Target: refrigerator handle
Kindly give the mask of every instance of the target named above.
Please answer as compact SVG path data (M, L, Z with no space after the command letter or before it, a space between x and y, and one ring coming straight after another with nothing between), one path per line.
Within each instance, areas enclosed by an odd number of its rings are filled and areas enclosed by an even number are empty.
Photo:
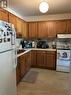
M17 50L15 50L15 69L17 66Z
M14 57L13 55L14 59L13 66L15 70L17 66L17 50L14 51Z
M11 32L10 35L11 33L11 45L15 45L15 32Z

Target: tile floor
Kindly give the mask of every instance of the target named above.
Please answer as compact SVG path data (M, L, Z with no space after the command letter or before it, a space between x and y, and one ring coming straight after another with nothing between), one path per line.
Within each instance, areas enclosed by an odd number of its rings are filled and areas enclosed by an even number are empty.
M56 72L56 71L44 69L40 69L34 68L36 69L32 68L31 70L39 72L38 73L38 75L36 80L35 83L20 82L17 88L17 91L18 95L68 95L68 81L69 73Z

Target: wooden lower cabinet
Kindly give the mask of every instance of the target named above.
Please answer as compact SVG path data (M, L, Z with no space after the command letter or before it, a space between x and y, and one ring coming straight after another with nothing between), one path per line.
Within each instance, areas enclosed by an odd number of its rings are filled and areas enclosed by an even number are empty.
M26 67L25 63L26 65L25 60L25 56L23 55L19 57L18 56L17 61L16 74L16 78L17 84L20 82L21 78L25 75L26 71L26 69L25 71Z
M24 54L21 56L17 58L17 66L16 71L17 83L19 83L19 82L24 75L28 72L32 65L32 67L35 67L44 68L51 69L55 70L56 68L56 52L54 51L49 51L37 50L34 50L30 51L25 54Z
M46 64L45 65L46 61L46 52L41 50L37 50L37 58L36 59L37 63L37 67L43 67L44 68Z
M25 54L25 62L26 63L25 66L26 64L25 68L26 67L25 71L26 69L26 72L28 72L31 66L31 52L29 52Z
M47 51L43 50L45 51L41 50L35 50L37 51L34 50L32 51L31 52L31 61L32 67L36 67L43 68L51 69L55 70L56 68L56 52L54 51Z
M20 61L20 57L17 58L17 62L16 73L16 83L18 84L21 78L21 74Z
M17 62L16 73L16 77L17 85L20 81L29 70L31 66L31 56L29 55L31 55L29 51L28 53L24 54L17 58Z
M56 52L54 51L47 51L46 54L46 68L55 70L56 68Z
M21 75L21 79L24 75L26 70L26 64L25 59L25 55L22 55L20 58L20 63Z
M31 53L31 66L33 67L37 67L36 61L36 57L37 51L36 50L32 50Z

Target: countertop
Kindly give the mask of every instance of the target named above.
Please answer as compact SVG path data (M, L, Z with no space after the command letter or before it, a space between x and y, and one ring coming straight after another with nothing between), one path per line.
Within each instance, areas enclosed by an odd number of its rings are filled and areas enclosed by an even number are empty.
M25 49L19 48L16 50L27 50L19 54L17 54L17 58L18 57L24 54L25 54L30 51L33 50L38 50L51 51L56 51L56 49L49 48L45 49L37 48L29 48Z

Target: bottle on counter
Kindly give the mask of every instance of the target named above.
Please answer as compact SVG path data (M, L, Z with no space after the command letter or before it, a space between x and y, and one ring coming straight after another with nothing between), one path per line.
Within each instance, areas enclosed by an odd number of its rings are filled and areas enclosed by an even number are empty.
M32 44L32 48L35 48L35 42L33 40Z
M54 50L56 48L56 44L57 43L53 42L52 47Z

